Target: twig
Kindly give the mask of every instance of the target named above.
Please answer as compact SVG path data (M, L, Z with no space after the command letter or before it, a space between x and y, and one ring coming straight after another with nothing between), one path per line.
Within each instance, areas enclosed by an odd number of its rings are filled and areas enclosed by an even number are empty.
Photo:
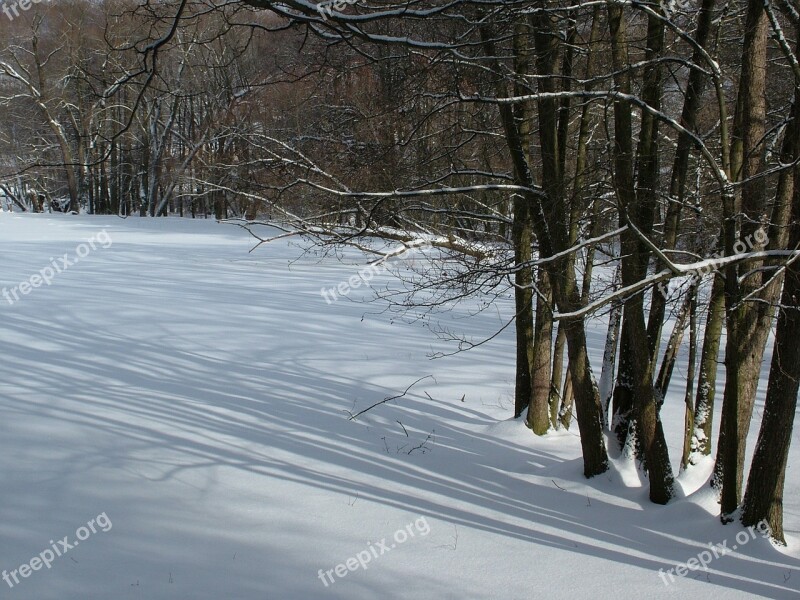
M425 446L429 440L433 437L433 442L435 445L435 430L432 431L421 444L410 449L407 454L410 455L413 451L418 450L425 448ZM425 453L424 449L423 454Z
M392 400L398 399L404 397L413 386L422 381L428 378L434 378L431 374L418 379L407 387L401 394L390 397L385 398L382 400L355 414L350 416L349 420L354 420L361 415L376 407Z

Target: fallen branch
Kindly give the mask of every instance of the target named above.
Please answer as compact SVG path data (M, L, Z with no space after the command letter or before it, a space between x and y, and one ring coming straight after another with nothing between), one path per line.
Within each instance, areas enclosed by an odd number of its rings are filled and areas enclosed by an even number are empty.
M407 387L401 394L386 398L368 407L349 417L349 420L353 421L354 420L361 415L376 407L392 400L398 399L404 397L413 386L422 381L428 378L434 378L431 374L418 379Z

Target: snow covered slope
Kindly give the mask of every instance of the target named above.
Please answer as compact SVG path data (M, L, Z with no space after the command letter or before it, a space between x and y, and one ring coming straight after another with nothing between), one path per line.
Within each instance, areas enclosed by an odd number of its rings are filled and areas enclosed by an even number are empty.
M343 300L327 304L319 289L334 287L358 271L355 265L301 256L296 242L280 241L252 252L248 233L231 225L176 219L128 219L0 213L0 283L12 301L0 296L0 544L0 598L40 600L172 600L440 599L797 597L800 586L800 448L794 443L786 492L787 549L780 550L737 525L722 526L713 515L717 508L703 484L708 464L681 482L687 497L660 508L649 503L636 471L621 462L603 478L583 480L576 430L537 439L511 419L513 383L513 336L510 330L475 351L431 361L430 352L453 350L420 323L408 324L376 306ZM492 333L513 309L510 301L471 319L466 308L439 317L445 326L478 337ZM673 458L680 456L681 364L664 411ZM351 422L347 416L402 391L426 375L401 398L380 405ZM598 319L591 342L598 368L605 326Z

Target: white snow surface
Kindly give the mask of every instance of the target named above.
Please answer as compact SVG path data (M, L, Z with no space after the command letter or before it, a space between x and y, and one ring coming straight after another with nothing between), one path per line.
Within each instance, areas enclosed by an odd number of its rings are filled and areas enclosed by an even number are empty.
M40 600L142 599L218 600L397 599L662 598L792 598L800 596L800 484L797 443L792 450L784 499L788 548L779 548L735 524L722 526L708 481L709 460L679 477L680 497L664 507L650 504L642 476L631 463L617 458L606 475L584 479L576 426L538 439L513 418L513 327L475 350L431 361L430 353L455 349L431 333L430 323L480 339L493 333L514 311L510 297L474 317L468 304L413 322L379 305L343 299L328 305L319 292L349 279L364 263L303 255L298 240L283 239L249 252L254 242L243 229L211 221L1 213L0 218L0 286L12 289L104 229L113 240L12 304L0 297L0 483L0 568L10 573L61 540L104 512L113 527L93 534L12 586L0 580L0 598ZM678 364L663 415L675 469L680 457L685 359ZM671 582L665 572L722 542L737 549ZM591 360L599 379L605 332L604 317L590 321ZM402 391L426 375L401 398L379 405L352 422L347 416ZM365 568L334 570L359 553L372 555ZM759 393L748 452L752 452L763 406L764 388ZM391 286L391 275L380 272L373 283Z

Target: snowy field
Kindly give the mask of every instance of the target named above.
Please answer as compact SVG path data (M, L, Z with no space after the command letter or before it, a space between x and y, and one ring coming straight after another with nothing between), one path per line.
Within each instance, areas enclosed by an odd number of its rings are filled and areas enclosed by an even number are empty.
M618 461L606 476L584 480L576 429L537 439L511 417L514 370L512 329L477 350L431 361L430 353L454 349L434 336L424 321L408 323L383 307L344 300L328 304L319 293L355 275L359 266L301 255L297 242L279 241L250 253L252 238L235 226L205 221L0 213L1 298L0 411L0 541L0 597L22 600L161 600L454 599L607 598L792 598L800 596L800 448L796 439L789 464L785 511L789 547L781 550L737 525L721 526L706 481L709 464L679 480L683 496L665 507L652 505L635 469ZM509 301L472 318L468 307L438 315L440 325L476 338L493 333L513 309ZM685 363L679 365L663 411L673 460L680 458ZM594 367L599 369L606 326L598 319L590 333ZM347 416L402 391L428 374L403 397L380 405L352 422ZM751 452L764 399L761 391L751 434Z

